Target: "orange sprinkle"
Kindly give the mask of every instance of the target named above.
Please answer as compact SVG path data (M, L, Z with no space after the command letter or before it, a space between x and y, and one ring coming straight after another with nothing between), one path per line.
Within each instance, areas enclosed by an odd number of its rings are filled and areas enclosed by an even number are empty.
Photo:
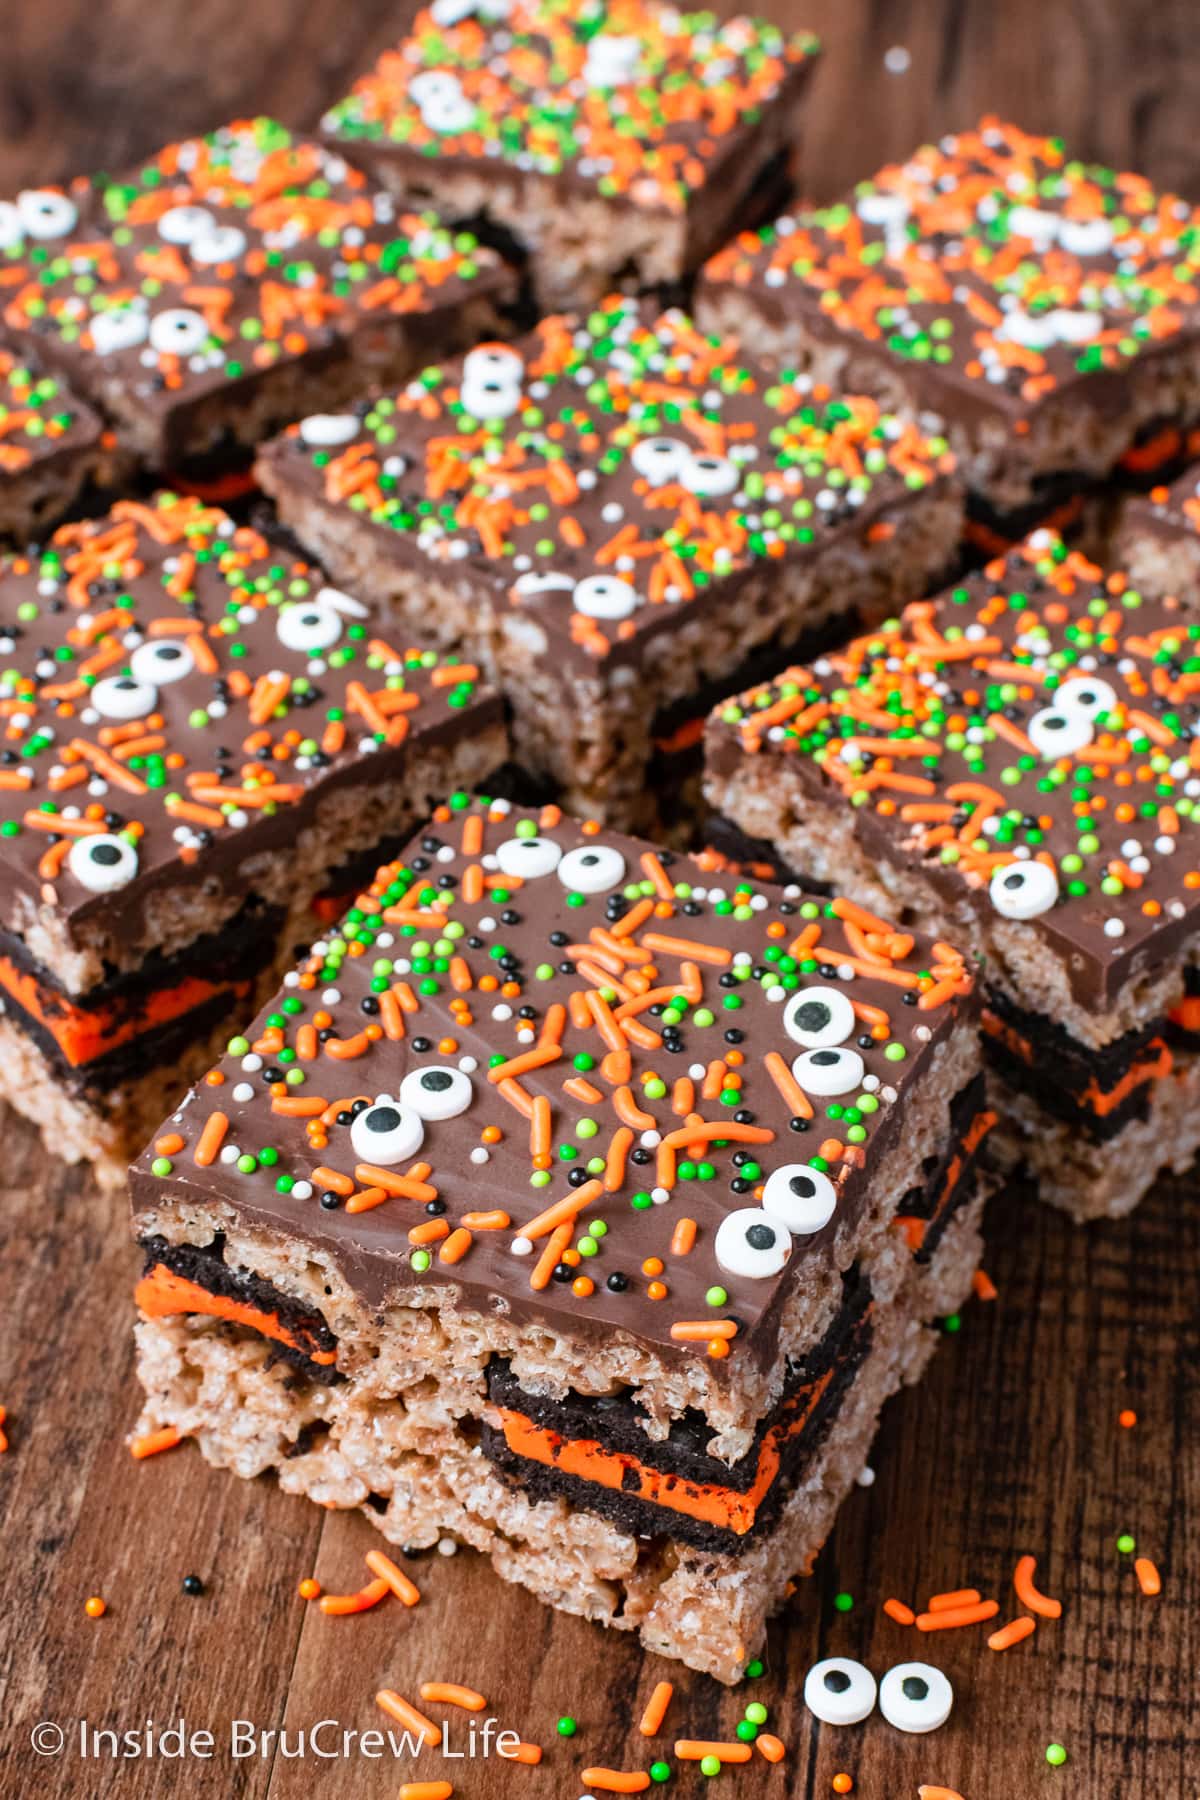
M181 1441L182 1435L176 1426L167 1426L155 1431L134 1438L130 1444L131 1455L137 1460L142 1460L172 1448Z
M833 1777L831 1783L832 1790L839 1794L847 1794L851 1792L854 1784L851 1776L845 1772L838 1772Z
M991 1634L987 1639L988 1647L994 1651L1004 1651L1033 1634L1036 1628L1035 1620L1027 1616L1020 1616Z
M443 1735L439 1727L394 1691L385 1688L377 1691L375 1696L376 1704L391 1717L408 1729L417 1733L425 1744L432 1748L441 1744Z
M896 1598L890 1598L883 1603L883 1610L886 1615L901 1625L910 1626L915 1623L916 1615L913 1609Z
M447 1704L457 1706L466 1710L479 1711L487 1705L486 1698L475 1690L455 1683L424 1682L420 1685L419 1692L422 1700L435 1704Z
M107 1609L107 1602L100 1596L91 1596L86 1600L84 1609L87 1616L94 1619L102 1617Z
M670 1246L671 1254L679 1256L687 1255L694 1246L697 1230L696 1220L682 1215L677 1221L673 1232Z
M661 1681L655 1687L645 1707L639 1725L642 1736L655 1736L661 1728L674 1691L673 1684L667 1681Z
M228 1118L223 1112L215 1111L207 1119L194 1148L193 1159L198 1166L208 1166L213 1163L223 1143L229 1124Z
M980 1591L972 1587L941 1593L931 1597L928 1603L928 1612L939 1612L977 1605L981 1599Z
M1161 1578L1156 1566L1148 1557L1138 1557L1133 1564L1142 1593L1149 1597L1157 1596L1161 1590Z
M783 1742L772 1733L760 1732L755 1741L755 1746L764 1757L771 1763L777 1763L782 1760L786 1752Z
M534 1766L540 1763L543 1753L541 1745L520 1741L513 1749L503 1748L497 1742L497 1753L506 1759L530 1766Z
M744 1763L751 1759L752 1752L751 1745L738 1741L721 1741L680 1739L675 1742L674 1748L676 1756L681 1760L698 1761L709 1756L717 1757L722 1763Z
M450 1800L454 1792L452 1784L444 1779L427 1781L402 1783L399 1789L399 1800Z
M317 1598L322 1593L321 1585L315 1578L305 1577L298 1584L298 1593L301 1598L307 1601Z
M1118 1422L1123 1429L1132 1429L1137 1423L1137 1414L1131 1409L1123 1409L1118 1417Z
M584 1785L605 1791L626 1794L642 1792L650 1786L651 1776L645 1771L616 1771L602 1767L592 1767L583 1769L581 1778Z
M1051 1619L1060 1618L1062 1611L1061 1601L1043 1595L1035 1588L1033 1580L1037 1560L1031 1555L1024 1555L1018 1560L1013 1577L1013 1586L1020 1603L1029 1611Z
M395 1596L408 1608L418 1604L421 1598L419 1589L395 1563L381 1551L374 1549L366 1554L365 1560L368 1567L376 1578L384 1581Z
M988 1599L977 1604L918 1614L915 1622L918 1630L925 1632L959 1628L983 1622L995 1616L999 1610L998 1602Z
M334 1616L346 1616L370 1609L380 1602L390 1591L390 1583L382 1578L369 1583L362 1589L352 1594L340 1595L323 1595L318 1603L322 1612Z

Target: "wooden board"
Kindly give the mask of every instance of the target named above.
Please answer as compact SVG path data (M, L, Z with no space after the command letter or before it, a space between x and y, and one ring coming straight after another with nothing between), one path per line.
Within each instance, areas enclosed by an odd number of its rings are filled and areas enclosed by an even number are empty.
M1200 139L1195 130L1196 95L1200 92L1200 43L1193 0L1155 0L1153 7L1113 0L749 0L742 7L818 33L825 46L806 129L807 181L813 194L826 199L930 135L973 123L984 111L1005 113L1030 129L1060 132L1078 153L1138 168L1194 197L1200 195ZM13 0L6 10L0 77L0 192L134 159L176 136L250 113L270 111L292 124L310 126L411 16L411 0L105 0ZM897 47L908 52L908 68L891 74L884 57ZM736 11L736 0L713 0L717 13Z
M874 1457L876 1484L851 1495L831 1541L773 1633L768 1674L732 1692L642 1654L622 1635L548 1612L470 1553L408 1559L424 1598L412 1612L390 1600L369 1614L331 1619L297 1597L297 1581L314 1573L329 1591L350 1591L365 1580L364 1551L382 1541L366 1522L209 1469L190 1445L135 1465L122 1441L135 1419L128 1295L138 1262L119 1215L75 1175L48 1164L27 1129L6 1119L0 1394L9 1409L11 1449L0 1461L4 1603L0 1632L0 1794L243 1797L259 1800L391 1800L403 1779L449 1777L464 1800L572 1800L585 1765L643 1768L662 1754L677 1768L668 1792L687 1797L709 1790L705 1778L670 1755L675 1735L730 1738L749 1698L762 1699L790 1752L785 1764L728 1770L716 1786L765 1800L830 1795L834 1773L849 1772L863 1800L915 1800L919 1782L946 1784L971 1800L1195 1799L1200 1750L1194 1674L1200 1659L1200 1571L1186 1524L1200 1516L1200 1429L1195 1350L1200 1234L1197 1186L1163 1183L1132 1221L1083 1232L1018 1193L993 1201L988 1266L1001 1292L994 1304L972 1303L922 1386L891 1403ZM423 1753L418 1761L282 1754L278 1738L261 1754L232 1757L231 1720L286 1736L289 1751L321 1720L318 1749L385 1723L372 1697L385 1684L411 1697L423 1679L461 1680L482 1690L497 1721L547 1749L540 1768ZM858 1656L878 1675L899 1660L931 1660L951 1674L958 1700L949 1725L929 1738L904 1738L879 1718L843 1731L817 1726L800 1699L805 1669L826 1654ZM881 1615L889 1594L919 1604L935 1591L976 1585L1013 1615L1012 1566L1023 1551L1038 1556L1039 1580L1063 1601L1064 1617L1002 1656L986 1649L987 1627L925 1637ZM217 1739L212 1760L80 1760L79 1729L161 1728L180 1719ZM663 1676L677 1682L665 1736L649 1745L634 1729L646 1695ZM1162 1595L1146 1599L1114 1540L1128 1530L1163 1573ZM37 1758L29 1734L39 1720L59 1724L69 1736L60 1757ZM1049 1742L1065 1745L1070 1761L1057 1771L1043 1757ZM555 1736L561 1712L580 1722L572 1741ZM98 1622L83 1613L91 1593L109 1601ZM198 1599L180 1589L189 1572L206 1583ZM1125 1407L1139 1414L1133 1430L1117 1424Z

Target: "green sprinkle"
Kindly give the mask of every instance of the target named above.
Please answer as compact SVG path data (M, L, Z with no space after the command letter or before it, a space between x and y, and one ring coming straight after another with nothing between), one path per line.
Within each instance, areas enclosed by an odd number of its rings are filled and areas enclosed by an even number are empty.
M657 1761L651 1764L649 1772L652 1780L658 1783L664 1783L671 1778L672 1771L670 1765L663 1761Z
M1136 1549L1136 1540L1131 1534L1123 1533L1117 1539L1117 1550L1123 1554L1130 1554Z
M842 1613L848 1613L853 1609L854 1603L852 1595L843 1591L835 1595L833 1604L836 1610Z
M563 1715L557 1721L556 1730L560 1736L569 1737L575 1735L577 1728L577 1721L569 1715Z
M1065 1764L1068 1759L1065 1747L1055 1742L1047 1746L1045 1753L1045 1759L1050 1766L1059 1767Z

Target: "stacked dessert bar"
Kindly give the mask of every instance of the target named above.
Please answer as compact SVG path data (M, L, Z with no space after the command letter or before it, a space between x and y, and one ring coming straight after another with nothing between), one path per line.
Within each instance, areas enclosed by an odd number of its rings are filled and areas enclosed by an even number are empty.
M93 411L74 396L60 379L43 371L35 360L0 345L0 534L8 540L27 541L67 512L96 472L101 454L101 423Z
M640 287L680 282L749 217L766 217L788 191L797 140L799 104L818 48L810 33L787 34L763 20L684 12L653 0L612 0L579 8L544 0L437 0L417 12L407 35L322 120L326 139L349 160L362 163L407 206L430 204L447 217L478 223L528 268L539 309L588 308L625 278Z
M1200 215L1185 200L1156 190L1143 177L1073 161L1061 142L988 117L974 130L950 135L862 182L836 206L788 214L721 249L705 271L696 306L704 328L737 332L747 347L809 369L831 385L879 394L893 410L908 405L943 417L971 494L973 516L1011 539L1114 468L1140 437L1158 440L1200 417Z
M258 473L285 522L338 581L444 645L463 648L502 686L512 709L515 756L525 769L550 781L567 805L621 826L667 824L656 803L684 785L678 769L661 781L652 770L656 753L697 742L711 701L815 642L834 642L944 574L956 554L963 503L946 443L863 398L742 358L734 340L702 334L684 313L613 297L580 322L553 316L517 345L486 344L335 421L302 422L261 452Z
M302 414L340 405L374 381L399 380L436 354L496 333L498 310L515 293L511 272L469 233L449 230L430 214L403 210L334 152L259 117L170 145L128 173L82 177L63 190L30 190L0 207L0 290L5 328L14 342L66 377L114 426L124 474L136 460L155 468L218 477L273 429Z
M364 1512L394 1544L424 1547L451 1533L551 1604L638 1633L646 1646L732 1682L761 1646L766 1618L810 1564L867 1453L882 1400L921 1369L935 1338L926 1325L966 1297L979 1253L976 1158L988 1127L972 981L958 955L845 901L742 881L714 885L699 863L561 816L482 801L441 809L218 1059L133 1168L133 1207L146 1265L138 1288L142 1431L195 1437L207 1459L247 1477L272 1469L288 1491Z
M907 607L898 619L714 712L708 732L707 794L712 806L789 868L834 884L863 904L891 910L915 929L946 935L981 958L989 1081L1001 1121L995 1143L1035 1172L1041 1194L1079 1218L1119 1215L1133 1207L1163 1168L1186 1169L1200 1146L1200 1080L1196 995L1200 993L1200 704L1200 610L1140 592L1122 572L1104 574L1045 532L959 587Z
M103 1181L118 1182L157 1120L277 977L280 956L313 935L307 907L325 887L351 884L388 841L395 847L437 798L477 783L505 758L500 700L481 686L476 668L391 638L363 604L325 584L319 572L201 502L162 494L149 503L119 502L107 518L61 528L45 547L0 561L0 1095L37 1122L56 1155L94 1161Z

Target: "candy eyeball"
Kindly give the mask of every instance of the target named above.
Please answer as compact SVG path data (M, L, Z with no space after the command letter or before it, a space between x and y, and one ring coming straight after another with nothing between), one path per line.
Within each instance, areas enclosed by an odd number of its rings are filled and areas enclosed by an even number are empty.
M498 868L502 874L527 880L540 878L553 873L562 859L562 848L553 840L536 836L527 836L507 839L497 847L495 854Z
M642 439L635 443L630 454L631 464L635 471L646 478L652 486L660 486L676 479L689 456L688 446L680 440L665 436L655 436Z
M1096 218L1083 220L1064 218L1059 221L1058 240L1063 249L1073 256L1090 256L1103 254L1111 249L1114 241L1113 225L1105 218Z
M696 453L688 456L679 473L679 481L693 494L703 497L716 497L734 492L740 484L740 476L735 464L727 458L707 453Z
M862 1083L865 1071L864 1059L853 1048L831 1047L806 1051L792 1062L792 1073L805 1092L823 1097L834 1097L855 1091Z
M626 618L635 611L639 600L638 593L630 584L616 576L598 575L585 578L575 585L572 600L574 610L588 617L613 620Z
M467 1075L457 1068L440 1065L430 1065L410 1072L401 1083L399 1095L400 1106L409 1108L424 1121L440 1121L455 1117L469 1109L473 1096L472 1085Z
M946 1722L952 1709L954 1696L951 1684L943 1672L929 1665L917 1662L899 1664L884 1675L879 1686L879 1705L884 1718L899 1730L912 1734L922 1734L938 1729Z
M778 1275L786 1265L791 1251L791 1237L782 1220L758 1208L743 1208L727 1214L718 1228L714 1242L714 1254L721 1269L730 1275L754 1279L767 1279Z
M166 242L176 245L187 245L211 231L215 226L214 216L208 208L191 204L181 204L168 209L158 218L157 229L160 237Z
M1055 691L1053 697L1054 708L1059 711L1076 711L1093 721L1115 708L1118 702L1117 691L1107 682L1095 676L1080 676L1064 681Z
M793 1040L810 1049L834 1047L842 1043L853 1034L855 1026L853 1007L845 993L838 989L822 986L812 986L792 994L786 1005L783 1018L784 1028Z
M144 311L132 306L121 305L96 313L89 325L93 348L101 356L138 346L146 340L149 330L149 322Z
M276 626L277 638L285 648L297 653L315 655L336 645L342 636L342 621L334 608L315 599L295 603L282 609L277 616Z
M807 1673L804 1685L804 1700L807 1707L820 1722L836 1726L846 1726L858 1723L870 1716L876 1703L877 1687L873 1675L863 1664L848 1658L832 1657L815 1664Z
M995 910L1004 917L1016 920L1028 920L1047 912L1053 907L1059 897L1059 883L1054 870L1041 861L1030 860L1013 862L996 870L989 883L989 897Z
M130 669L136 680L152 687L161 687L185 679L195 668L193 653L186 641L179 639L164 638L145 642L134 651L130 659Z
M104 678L91 690L90 703L101 716L110 719L125 721L143 718L153 711L157 703L157 690L155 686L130 674Z
M1091 744L1095 734L1091 719L1081 710L1057 705L1040 709L1028 720L1028 735L1036 750L1044 757L1050 759L1073 754Z
M189 308L170 308L154 316L149 323L149 340L152 348L161 354L191 355L203 348L209 336L208 324L202 314Z
M484 422L509 417L518 412L521 404L521 387L507 378L481 374L469 378L465 376L460 391L460 401L465 412L473 418Z
M476 115L475 106L462 91L452 92L448 90L435 94L419 103L423 121L432 130L444 135L460 134L471 129Z
M26 235L39 240L49 240L65 237L75 226L78 216L77 206L65 195L50 189L34 189L19 193L17 200L17 209Z
M94 893L107 893L115 891L133 881L138 869L138 854L132 843L121 835L101 833L82 837L73 842L66 858L67 868L80 884Z
M237 261L247 247L247 236L235 226L214 225L211 230L202 233L193 239L189 246L190 255L195 264L206 267Z
M503 343L489 343L477 346L466 354L463 363L463 377L466 382L487 381L505 383L511 386L519 386L523 380L524 364L519 353Z
M356 436L359 430L359 420L355 415L347 413L339 414L318 413L307 417L299 422L299 435L305 444L315 447L333 447L349 442Z
M449 69L435 68L417 72L408 83L408 92L420 107L430 101L461 93L461 83Z
M762 1200L763 1209L782 1222L793 1235L804 1236L820 1231L832 1219L837 1207L837 1190L827 1174L806 1165L790 1164L774 1171L765 1184Z
M563 886L576 893L587 895L610 891L623 881L626 871L625 859L614 847L598 844L593 846L582 846L565 854L557 866L557 876Z
M366 1108L354 1118L351 1127L351 1143L355 1154L368 1164L390 1165L406 1161L418 1152L424 1140L424 1127L420 1116L408 1105L381 1100Z

